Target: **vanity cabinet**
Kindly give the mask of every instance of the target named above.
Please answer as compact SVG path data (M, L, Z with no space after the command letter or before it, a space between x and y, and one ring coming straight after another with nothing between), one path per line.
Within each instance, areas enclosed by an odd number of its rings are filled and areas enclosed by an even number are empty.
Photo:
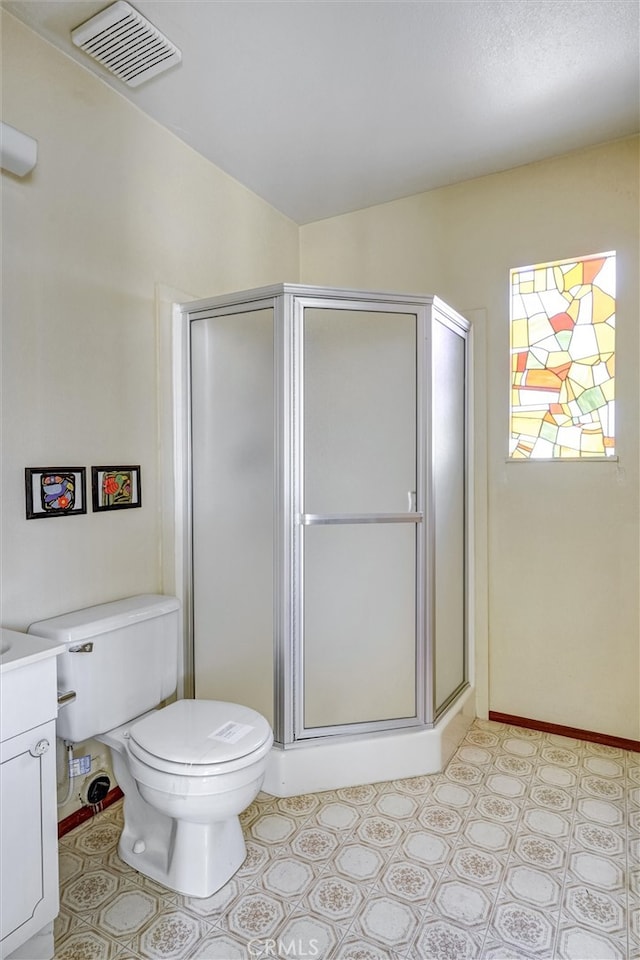
M2 672L0 676L1 712L0 775L1 797L0 829L1 833L1 954L3 959L47 960L54 954L52 922L59 910L56 784L56 737L55 720L57 713L56 656L64 648L43 639L3 630Z

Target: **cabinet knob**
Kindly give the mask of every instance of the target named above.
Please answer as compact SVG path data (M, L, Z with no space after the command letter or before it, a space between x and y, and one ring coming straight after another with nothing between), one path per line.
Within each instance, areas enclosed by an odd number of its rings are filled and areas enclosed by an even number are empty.
M33 746L29 752L32 756L37 757L41 756L49 750L50 744L49 740L45 739L41 739Z

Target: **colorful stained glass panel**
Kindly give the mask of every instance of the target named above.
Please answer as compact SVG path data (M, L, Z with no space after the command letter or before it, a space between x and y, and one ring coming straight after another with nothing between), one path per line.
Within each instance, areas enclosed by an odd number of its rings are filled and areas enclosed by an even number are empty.
M564 459L613 456L615 451L614 411L615 308L615 251L581 258L511 269L511 420L510 457L517 459L551 458Z

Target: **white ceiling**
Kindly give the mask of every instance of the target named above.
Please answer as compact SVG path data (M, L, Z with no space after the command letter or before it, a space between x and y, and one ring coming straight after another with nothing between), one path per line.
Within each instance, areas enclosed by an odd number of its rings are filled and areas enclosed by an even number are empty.
M300 224L497 171L635 133L640 128L639 9L638 0L423 0L419 2L365 0L133 0L132 5L182 50L183 63L138 88L128 88L70 43L70 30L109 5L108 0L5 0L2 6L97 75L188 144Z

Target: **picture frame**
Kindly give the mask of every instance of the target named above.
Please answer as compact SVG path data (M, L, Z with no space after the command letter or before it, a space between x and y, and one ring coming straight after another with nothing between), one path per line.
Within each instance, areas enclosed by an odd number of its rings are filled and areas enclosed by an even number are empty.
M77 466L54 467L25 467L25 485L26 519L35 519L86 514L87 510L86 499L86 468Z
M92 505L93 511L98 512L127 509L141 507L141 469L139 465L92 466Z

